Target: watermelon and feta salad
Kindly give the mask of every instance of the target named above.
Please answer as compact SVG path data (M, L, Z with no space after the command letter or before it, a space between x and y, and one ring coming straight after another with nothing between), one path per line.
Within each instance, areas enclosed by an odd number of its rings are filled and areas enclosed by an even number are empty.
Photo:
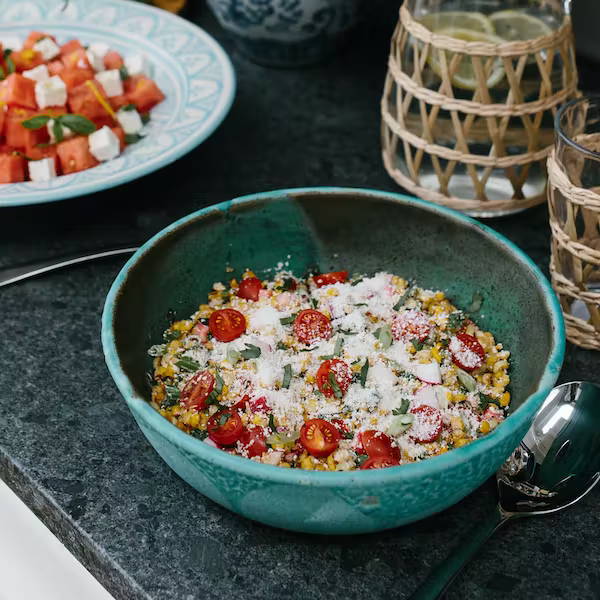
M345 270L297 278L282 265L271 280L262 280L249 270L241 278L214 284L207 301L190 318L174 322L164 333L162 342L148 349L153 361L152 405L178 428L226 452L263 463L288 468L335 471L390 467L414 462L457 448L491 432L505 419L510 400L509 354L490 332L482 331L472 319L481 309L482 295L475 295L468 313L458 310L441 291L427 290L388 272L350 276Z
M0 46L0 184L28 181L40 182L91 168L117 157L127 146L140 140L144 134L144 127L150 118L150 111L166 97L150 76L150 66L144 55L135 55L124 58L105 43L95 43L85 46L75 38L59 46L55 37L46 33L33 31L23 43L16 39L5 39Z

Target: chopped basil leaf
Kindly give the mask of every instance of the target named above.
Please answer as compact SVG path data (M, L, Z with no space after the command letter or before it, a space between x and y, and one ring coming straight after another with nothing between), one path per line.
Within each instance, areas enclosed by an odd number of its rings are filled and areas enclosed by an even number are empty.
M220 427L223 427L227 422L230 419L231 415L230 413L224 413L219 416L219 418L218 423Z
M296 283L294 279L292 278L284 278L282 285L278 288L282 291L288 291L294 289Z
M169 407L173 406L178 403L180 397L180 393L179 389L175 386L166 385L165 388L166 394L166 398L161 404L162 407Z
M339 336L338 337L334 346L333 355L336 356L340 356L341 354L344 341L343 337Z
M277 428L275 423L273 414L271 413L269 416L269 427L273 432L277 432Z
M224 384L224 382L218 370L215 373L215 386L214 388L216 392L220 395L222 392Z
M368 306L368 304L366 303L357 303L353 305L356 307Z
M353 361L352 360L351 365L353 365L358 364L360 361L360 359L357 359Z
M141 117L142 124L145 125L149 122L150 122L151 118L149 113L143 113L139 116Z
M119 74L122 81L124 81L129 78L129 74L127 68L123 64L119 69Z
M318 305L318 300L316 298L312 298L311 301L311 303L314 309L317 309Z
M413 293L416 289L413 282L409 282L409 283L405 291L398 301L394 306L393 309L397 311L403 306Z
M354 438L354 434L352 432L348 431L346 432L341 432L341 437L344 439L352 439Z
M365 362L361 368L360 373L360 382L362 387L364 388L366 384L367 377L369 369L369 362L366 358Z
M356 332L349 330L340 329L339 332L345 335L357 335L357 332Z
M359 283L363 281L363 279L361 276L360 278L353 281L352 280L351 286L355 286L359 284Z
M177 367L183 370L193 372L197 371L201 368L199 363L192 359L185 356L181 358L176 362Z
M0 80L4 80L6 76L4 69L0 66Z
M50 117L46 115L41 115L25 120L21 122L22 126L28 129L32 130L36 130L41 128L47 125L50 120Z
M209 405L215 405L219 407L220 405L217 392L213 388L213 390L210 394L206 400L206 404Z
M208 436L208 432L205 430L195 429L190 432L192 436L200 440L205 440Z
M162 356L165 354L166 350L166 344L158 344L150 347L147 352L149 356L156 357Z
M417 352L424 348L424 342L420 341L419 338L413 338L411 341L411 343Z
M387 349L391 346L393 339L391 329L389 325L384 325L376 330L374 335L380 342L383 350Z
M5 63L7 67L9 75L15 73L16 69L16 67L12 57L8 56L5 60Z
M410 402L407 398L403 398L399 407L399 408L392 410L392 414L395 415L400 415L405 414L407 413Z
M333 372L329 372L328 379L329 385L330 385L332 390L333 390L334 395L337 399L341 399L343 396L343 394L339 385L335 377Z
M395 417L389 425L387 430L390 435L396 436L400 435L406 431L412 426L414 419L414 414L400 414Z
M164 341L167 342L167 343L180 338L181 334L181 332L176 330L168 330L164 332L163 337Z
M276 347L276 349L281 350L287 350L288 348L288 346L284 343L282 341L278 341Z
M234 365L241 359L241 355L239 351L236 350L232 347L228 347L227 352L227 360L233 365Z
M250 344L246 344L246 348L240 352L241 357L246 360L251 359L257 358L261 356L261 349L257 346Z
M12 52L13 51L9 48L5 48L3 51L3 58L5 59L9 57Z
M468 313L474 313L479 312L482 306L484 300L483 296L480 292L476 291L473 295L471 303L468 309Z
M500 401L480 392L478 393L479 400L479 406L481 410L485 410L489 404L493 404L501 407Z
M126 111L132 111L136 110L136 106L134 104L130 103L120 108L122 109L119 110Z
M466 318L462 311L457 311L450 314L448 318L448 330L453 331L460 329L464 322Z
M55 118L55 123L61 122L59 123L74 132L81 135L88 135L96 131L96 125L90 120L83 116L75 114L65 114Z
M282 387L288 389L290 385L292 377L292 369L291 364L288 364L284 366L284 374L283 378Z
M135 134L125 134L125 142L127 145L131 145L136 143L145 138L141 135L137 133L133 133Z
M283 325L287 325L292 324L295 320L297 316L297 313L292 315L291 316L280 319L280 323Z
M334 354L330 354L328 355L321 355L318 357L320 361L321 360L330 360L334 358L335 356Z
M359 467L369 458L368 455L364 454L358 454L356 458L356 462Z

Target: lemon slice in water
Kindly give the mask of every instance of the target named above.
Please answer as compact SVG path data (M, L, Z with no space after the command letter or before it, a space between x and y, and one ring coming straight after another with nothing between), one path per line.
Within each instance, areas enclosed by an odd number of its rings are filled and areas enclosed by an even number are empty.
M491 33L476 31L463 28L451 27L436 31L439 35L444 35L468 42L485 42L493 44L500 44L505 42L505 40ZM451 81L453 85L459 88L467 90L475 90L479 85L470 55L464 55L457 70L453 74ZM493 64L491 71L488 75L487 82L487 87L492 88L498 84L504 77L505 73L502 63L500 59L496 59ZM437 51L432 51L429 56L428 62L433 71L439 76L442 77L442 72ZM446 50L446 61L449 67L454 53ZM486 63L486 59L481 58L485 68Z
M453 28L459 28L491 34L495 33L494 27L489 18L482 13L478 12L456 11L448 11L446 12L438 12L425 15L417 20L432 32L437 33L442 29Z
M506 10L492 13L489 18L493 26L496 35L507 41L525 41L548 35L552 33L552 28L541 19L521 11L513 10Z

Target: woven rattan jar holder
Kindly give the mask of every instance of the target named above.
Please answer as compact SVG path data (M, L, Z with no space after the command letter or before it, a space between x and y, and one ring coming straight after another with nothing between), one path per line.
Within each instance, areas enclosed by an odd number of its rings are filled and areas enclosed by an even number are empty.
M531 166L538 162L543 170L554 143L550 133L543 139L541 126L544 115L549 111L554 115L561 104L577 95L577 75L570 18L566 17L560 27L551 34L532 40L497 44L486 42L470 42L434 33L416 21L406 7L402 5L398 23L392 39L387 74L381 106L383 160L387 171L398 184L421 198L459 210L476 212L514 212L545 202L546 192L527 198L522 191ZM470 100L454 98L451 78L461 61L470 60L479 83ZM501 60L509 86L505 104L493 103L487 85L486 73L496 61ZM491 201L486 194L486 185L493 169L503 169L514 191L512 198ZM473 184L475 198L462 198L450 195L448 191L458 163L465 163ZM511 143L507 131L512 117L521 118L527 142L527 153L509 156L505 148ZM493 144L488 155L470 153L467 140L478 117L484 117L485 135ZM526 66L536 61L539 71L539 93L536 100L525 102L521 88L521 79ZM455 146L451 148L436 143L435 126L440 110L449 111ZM441 83L437 90L421 86L429 52L437 53L441 67ZM426 154L430 157L439 183L438 190L422 187L419 181L419 170ZM551 78L557 59L562 63L562 89L554 90ZM410 177L402 172L396 164L396 153L399 143L403 148ZM414 73L404 72L402 60L410 45L414 56ZM418 126L407 126L410 122L409 108L414 98L419 102Z
M553 153L548 160L549 187L548 192L550 223L552 234L552 252L550 268L552 284L559 297L565 319L567 338L573 343L583 348L600 350L600 290L600 277L600 189L587 189L575 186ZM575 302L584 303L590 318L586 320L572 314L572 309ZM600 137L596 142L600 149Z

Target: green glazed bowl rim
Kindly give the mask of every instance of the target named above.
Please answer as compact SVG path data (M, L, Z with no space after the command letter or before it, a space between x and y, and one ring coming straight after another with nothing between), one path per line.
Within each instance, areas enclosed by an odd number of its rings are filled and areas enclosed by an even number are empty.
M454 465L468 462L476 456L487 452L517 431L524 422L532 419L558 378L565 352L565 333L563 317L559 302L547 279L531 259L512 242L489 227L454 210L401 194L360 188L332 187L308 187L284 189L247 195L198 210L172 223L143 244L122 268L108 292L102 317L102 342L106 363L111 375L133 414L139 414L147 425L169 442L226 470L276 483L342 488L348 485L369 486L380 485L396 481L420 479L435 476ZM467 445L422 461L385 469L361 471L334 472L287 469L260 463L224 452L186 434L159 414L144 398L139 396L121 366L116 347L113 323L118 298L132 268L162 239L202 217L212 215L219 211L226 212L233 207L282 197L307 194L353 195L386 200L415 206L469 226L503 247L517 259L531 274L543 292L552 323L553 335L551 352L537 389L493 432Z

